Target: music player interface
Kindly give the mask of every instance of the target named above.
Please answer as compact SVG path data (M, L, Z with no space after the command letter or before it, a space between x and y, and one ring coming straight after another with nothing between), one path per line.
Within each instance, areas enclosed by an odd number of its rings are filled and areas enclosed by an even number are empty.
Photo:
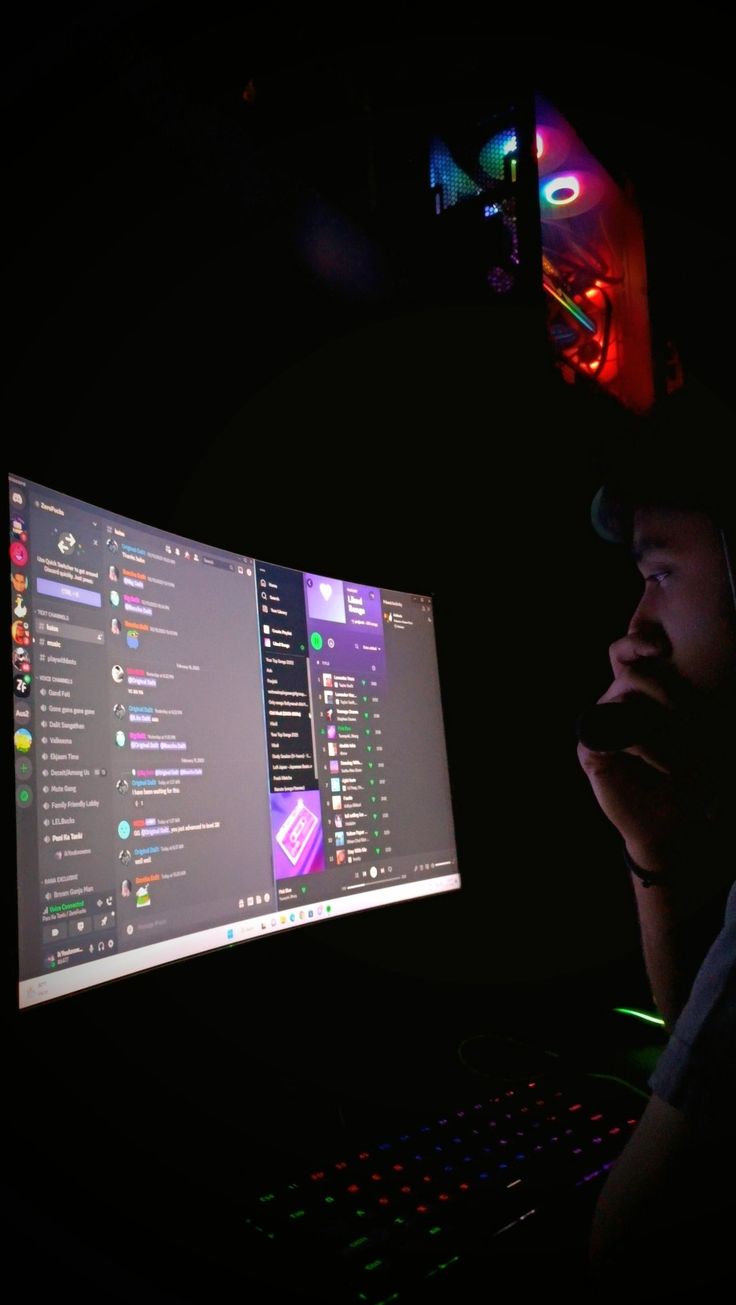
M363 906L458 886L430 600L275 566L186 541L10 477L11 618L18 860L21 1005L30 1004L164 961Z

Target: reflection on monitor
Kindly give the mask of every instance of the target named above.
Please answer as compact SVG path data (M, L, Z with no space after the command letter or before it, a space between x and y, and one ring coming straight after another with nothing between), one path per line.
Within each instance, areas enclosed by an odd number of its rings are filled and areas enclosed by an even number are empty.
M13 476L9 477L12 654L19 905L19 998L22 1008L191 955L358 910L459 887L430 599L277 566L180 539Z

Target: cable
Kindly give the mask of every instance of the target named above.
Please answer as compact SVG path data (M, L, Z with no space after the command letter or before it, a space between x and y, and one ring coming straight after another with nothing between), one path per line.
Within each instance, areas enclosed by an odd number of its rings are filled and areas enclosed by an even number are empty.
M608 1081L627 1088L643 1099L649 1102L650 1098L650 1094L642 1089L619 1076L610 1074L590 1071L583 1071L586 1077Z

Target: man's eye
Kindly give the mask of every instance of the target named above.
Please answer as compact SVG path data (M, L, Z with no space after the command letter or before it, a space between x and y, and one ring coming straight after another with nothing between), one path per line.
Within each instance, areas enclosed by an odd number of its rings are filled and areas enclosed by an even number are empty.
M645 576L645 583L652 583L657 585L661 585L663 581L669 577L670 572L666 570L658 571Z

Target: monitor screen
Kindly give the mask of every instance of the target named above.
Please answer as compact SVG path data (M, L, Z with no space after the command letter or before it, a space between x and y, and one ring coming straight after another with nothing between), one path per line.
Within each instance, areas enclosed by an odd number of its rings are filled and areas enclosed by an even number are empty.
M334 917L460 887L451 805L431 598L278 565L180 538L11 475L9 479L14 741L19 926L19 1004L26 1007L179 959Z

